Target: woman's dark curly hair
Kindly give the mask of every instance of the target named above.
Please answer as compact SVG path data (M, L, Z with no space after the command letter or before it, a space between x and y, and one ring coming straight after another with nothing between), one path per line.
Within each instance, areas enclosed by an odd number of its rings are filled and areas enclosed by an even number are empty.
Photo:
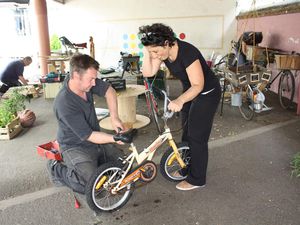
M145 46L165 46L167 40L169 47L173 46L175 41L176 41L175 35L173 31L170 27L165 25L161 23L155 23L151 25L147 25L139 27L139 34L141 41L141 43Z

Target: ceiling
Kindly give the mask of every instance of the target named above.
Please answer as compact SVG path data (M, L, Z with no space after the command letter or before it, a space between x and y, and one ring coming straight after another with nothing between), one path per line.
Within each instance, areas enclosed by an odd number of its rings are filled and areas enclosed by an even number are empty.
M30 0L0 0L0 3L8 3L23 4L29 4ZM65 0L51 0L57 2L64 4L65 2Z
M29 0L0 0L0 3L10 3L25 4L29 4Z

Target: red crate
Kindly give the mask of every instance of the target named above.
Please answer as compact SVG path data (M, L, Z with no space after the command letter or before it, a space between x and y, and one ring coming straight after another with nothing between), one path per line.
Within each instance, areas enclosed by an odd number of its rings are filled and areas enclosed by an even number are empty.
M57 141L53 141L51 142L50 142L37 146L37 152L39 155L48 159L52 159L60 161L62 161L62 157L60 151L59 145Z

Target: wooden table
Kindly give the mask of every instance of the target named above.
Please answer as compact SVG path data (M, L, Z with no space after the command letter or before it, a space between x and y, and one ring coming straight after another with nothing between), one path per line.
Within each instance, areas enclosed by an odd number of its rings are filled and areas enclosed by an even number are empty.
M21 85L23 86L10 87L6 93L2 96L4 99L9 97L13 92L14 90L18 90L19 93L25 96L30 96L30 94L33 98L37 98L39 95L38 96L38 92L35 88L34 85Z
M126 85L126 90L119 91L117 92L118 108L119 117L127 128L140 128L145 126L149 124L150 123L150 119L148 117L141 115L136 114L136 97L141 94L145 93L145 87L142 85ZM108 130L113 130L111 123L110 117L106 117L106 118L100 121L100 127L101 127Z

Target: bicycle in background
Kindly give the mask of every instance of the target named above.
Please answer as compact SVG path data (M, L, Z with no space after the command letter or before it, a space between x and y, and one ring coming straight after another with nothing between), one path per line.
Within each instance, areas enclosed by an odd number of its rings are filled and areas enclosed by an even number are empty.
M245 61L239 54L240 51L237 50L238 46L238 42L233 41L231 42L232 48L232 52L220 58L214 65L212 69L217 76L219 77L222 89L221 116L223 112L223 106L225 94L226 91L230 92L231 96L231 100L237 101L231 104L238 107L241 114L244 119L250 120L254 117L255 113L260 113L260 112L272 109L264 104L265 97L261 90L260 91L262 85L268 83L271 77L271 72L264 67L265 63L261 62L258 64L253 64L252 61Z
M265 88L269 89L276 79L279 79L278 86L278 97L280 104L283 109L288 109L292 108L293 101L295 93L295 78L297 75L299 69L300 71L300 53L293 53L290 55L275 55L275 59L277 67L279 71L278 73ZM293 75L292 70L296 70L294 74Z

